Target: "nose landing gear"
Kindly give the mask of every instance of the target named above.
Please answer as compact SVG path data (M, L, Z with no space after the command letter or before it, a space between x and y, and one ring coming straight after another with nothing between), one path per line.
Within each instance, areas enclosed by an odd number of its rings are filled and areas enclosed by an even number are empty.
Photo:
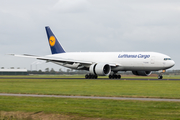
M164 76L160 75L159 74L158 79L163 79L163 77Z
M158 80L159 79L163 79L163 78L162 74L166 72L166 70L161 70L157 72L159 72Z

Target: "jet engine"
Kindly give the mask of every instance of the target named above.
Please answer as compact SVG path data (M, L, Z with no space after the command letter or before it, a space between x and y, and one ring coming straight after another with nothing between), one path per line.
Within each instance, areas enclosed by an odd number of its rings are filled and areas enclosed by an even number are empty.
M150 71L133 71L131 72L135 75L142 76L147 76L151 75L152 72Z
M98 63L96 64L92 64L89 68L90 73L95 75L104 76L109 75L111 71L111 66L110 68L109 64L102 63Z

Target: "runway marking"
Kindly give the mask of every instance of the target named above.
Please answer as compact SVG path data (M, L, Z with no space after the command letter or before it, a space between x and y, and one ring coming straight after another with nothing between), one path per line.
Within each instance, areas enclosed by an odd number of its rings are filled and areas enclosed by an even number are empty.
M25 97L47 97L62 98L71 98L86 99L100 99L115 100L130 100L145 101L159 101L174 102L180 102L180 99L168 99L152 98L132 98L116 97L103 97L87 96L70 96L54 95L44 95L28 94L18 94L4 93L0 93L0 96L10 96Z

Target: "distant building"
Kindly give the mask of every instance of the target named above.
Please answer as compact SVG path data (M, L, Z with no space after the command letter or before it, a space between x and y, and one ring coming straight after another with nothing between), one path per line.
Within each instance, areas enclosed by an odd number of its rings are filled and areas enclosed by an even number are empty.
M28 73L27 69L0 69L0 75L28 75Z

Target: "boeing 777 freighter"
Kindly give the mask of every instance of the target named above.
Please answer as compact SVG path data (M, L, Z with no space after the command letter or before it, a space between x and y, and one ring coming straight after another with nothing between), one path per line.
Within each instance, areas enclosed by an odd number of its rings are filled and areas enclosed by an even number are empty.
M49 44L51 49L52 55L42 56L43 57L28 55L15 55L13 56L26 57L35 58L39 60L45 60L45 61L54 63L68 68L80 70L85 70L89 71L89 74L86 74L85 77L87 79L97 79L98 76L109 76L109 79L121 79L121 75L117 73L119 72L117 71L132 71L133 75L144 76L149 76L152 72L153 71L160 71L159 74L158 78L161 79L163 78L162 73L166 71L165 70L170 68L174 66L175 62L168 56L167 55L155 52L65 52L65 51L49 27L45 27L48 39Z

